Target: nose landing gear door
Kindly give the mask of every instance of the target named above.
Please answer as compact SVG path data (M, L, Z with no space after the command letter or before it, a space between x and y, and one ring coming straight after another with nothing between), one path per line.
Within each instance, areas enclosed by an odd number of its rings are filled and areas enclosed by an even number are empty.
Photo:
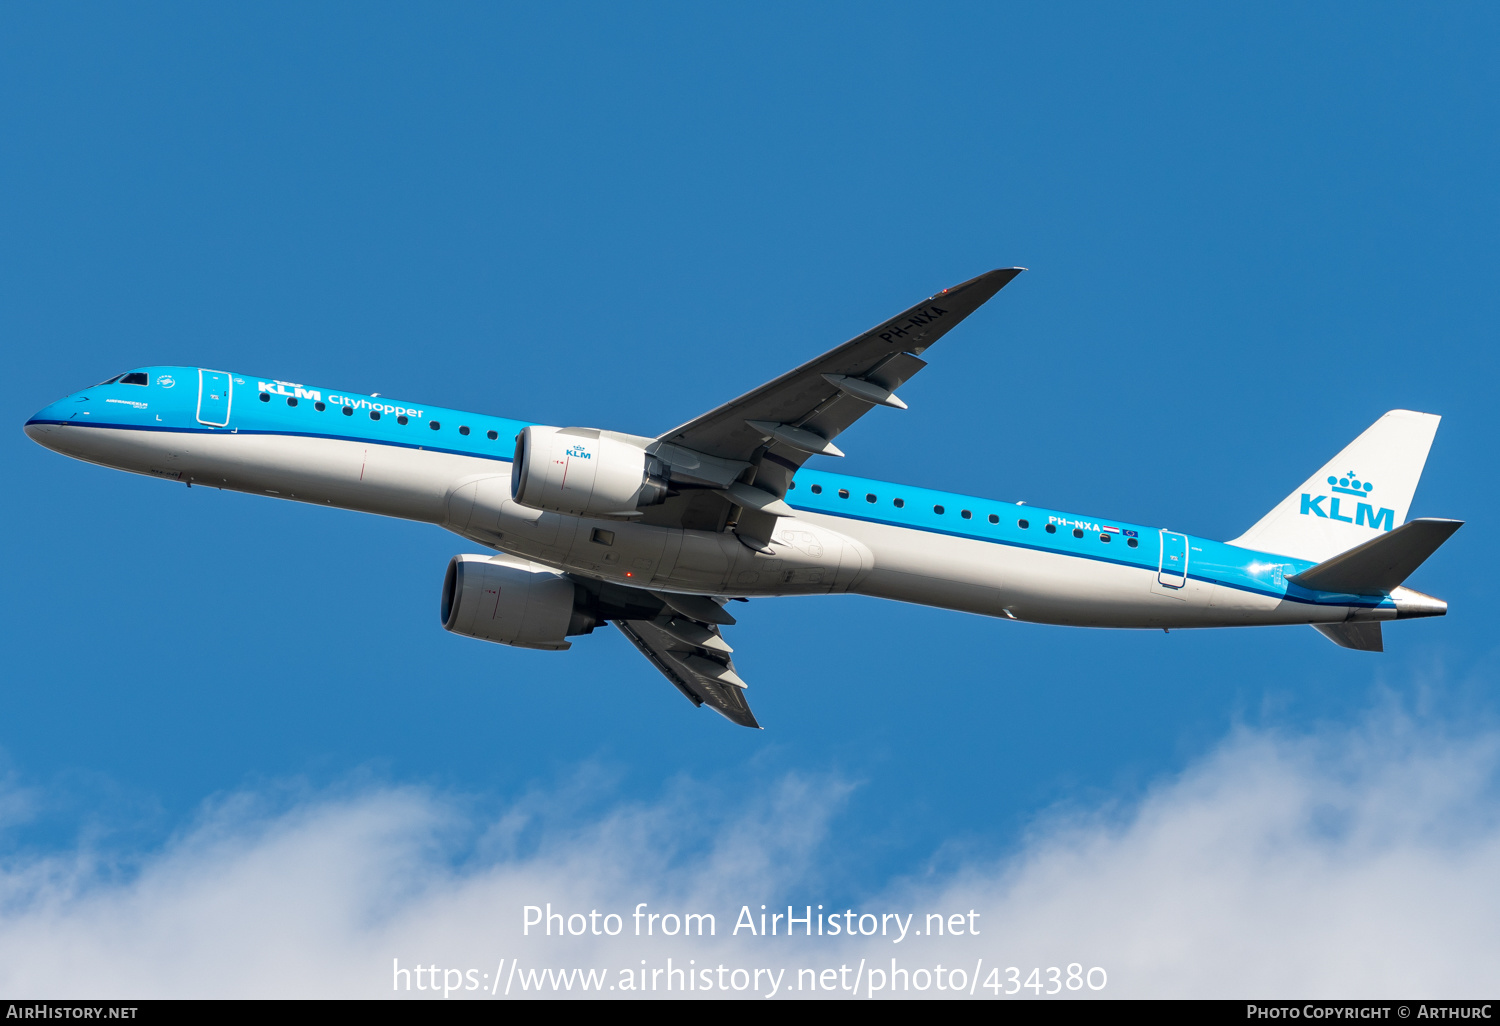
M230 417L232 396L232 383L230 374L223 372L199 369L199 392L197 412L197 420L202 424L219 427L227 426Z

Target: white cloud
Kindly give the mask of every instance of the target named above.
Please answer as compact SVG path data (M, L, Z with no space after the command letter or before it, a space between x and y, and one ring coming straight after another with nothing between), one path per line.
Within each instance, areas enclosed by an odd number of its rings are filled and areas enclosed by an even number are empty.
M1109 973L1108 996L1476 996L1488 990L1500 950L1500 808L1495 788L1500 736L1485 734L1456 739L1388 714L1361 728L1298 738L1245 730L1129 808L1043 817L1017 853L999 861L895 882L856 911L918 913L978 910L981 936L787 940L729 935L742 903L817 899L818 879L838 858L828 844L828 823L850 788L834 779L788 777L771 793L716 819L703 811L728 799L684 782L655 804L619 805L604 814L579 812L591 780L522 799L482 830L470 806L423 790L395 788L310 800L289 811L266 813L249 797L221 804L197 827L129 874L113 869L94 852L9 862L0 873L0 990L44 997L390 995L393 963L468 970L486 987L500 958L521 958L521 974L546 966L623 969L696 959L695 968L790 967L781 985L794 991L799 967L919 966L1004 967L1103 966ZM556 912L622 912L626 934L619 937L521 938L521 906L551 901ZM657 912L712 911L718 918L715 938L630 938L630 910L640 900Z
M1220 997L1481 996L1491 990L1500 946L1500 841L1495 784L1500 738L1490 735L1458 741L1389 717L1363 730L1307 739L1239 732L1200 765L1159 788L1125 817L1055 820L1036 831L1019 859L951 881L944 890L954 899L983 894L994 904L1010 957L1054 964L1063 960L1108 966L1115 995Z

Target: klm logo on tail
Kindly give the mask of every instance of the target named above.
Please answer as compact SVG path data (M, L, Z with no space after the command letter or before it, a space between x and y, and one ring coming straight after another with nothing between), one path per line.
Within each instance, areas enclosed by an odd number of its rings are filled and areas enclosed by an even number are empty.
M1394 528L1394 510L1382 507L1377 509L1372 503L1356 502L1353 517L1341 514L1341 502L1349 502L1339 496L1352 496L1362 499L1367 497L1374 487L1370 482L1361 482L1352 471L1342 477L1330 476L1327 481L1334 495L1321 495L1314 496L1309 493L1301 493L1300 513L1369 527L1379 530L1390 530ZM1325 511L1323 504L1326 500L1328 504Z

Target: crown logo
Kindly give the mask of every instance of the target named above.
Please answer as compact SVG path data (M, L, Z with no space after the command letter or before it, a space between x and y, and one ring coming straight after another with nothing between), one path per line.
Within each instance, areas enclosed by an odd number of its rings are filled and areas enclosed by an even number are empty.
M1333 492L1357 496L1362 498L1368 495L1373 489L1373 484L1369 482L1361 482L1353 472L1349 472L1342 477L1334 476L1329 476L1327 480Z

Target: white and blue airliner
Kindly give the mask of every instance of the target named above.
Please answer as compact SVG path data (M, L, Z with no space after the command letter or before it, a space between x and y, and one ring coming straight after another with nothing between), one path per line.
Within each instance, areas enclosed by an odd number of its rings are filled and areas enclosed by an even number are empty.
M1382 621L1445 614L1447 603L1403 586L1406 579L1462 522L1406 517L1440 417L1402 410L1388 412L1241 536L1221 543L1162 528L861 478L803 466L812 456L839 457L834 439L872 408L906 409L895 392L924 366L929 347L1021 273L997 269L939 293L773 381L654 438L595 428L549 426L206 368L157 366L127 372L54 402L28 420L24 431L41 445L81 460L186 484L248 492L437 524L486 551L452 557L441 590L441 624L452 633L507 645L558 651L607 622L613 624L695 705L707 704L735 723L758 728L721 629L736 622L725 607L731 599L849 592L1034 623L1149 629L1308 624L1347 649L1382 650Z

